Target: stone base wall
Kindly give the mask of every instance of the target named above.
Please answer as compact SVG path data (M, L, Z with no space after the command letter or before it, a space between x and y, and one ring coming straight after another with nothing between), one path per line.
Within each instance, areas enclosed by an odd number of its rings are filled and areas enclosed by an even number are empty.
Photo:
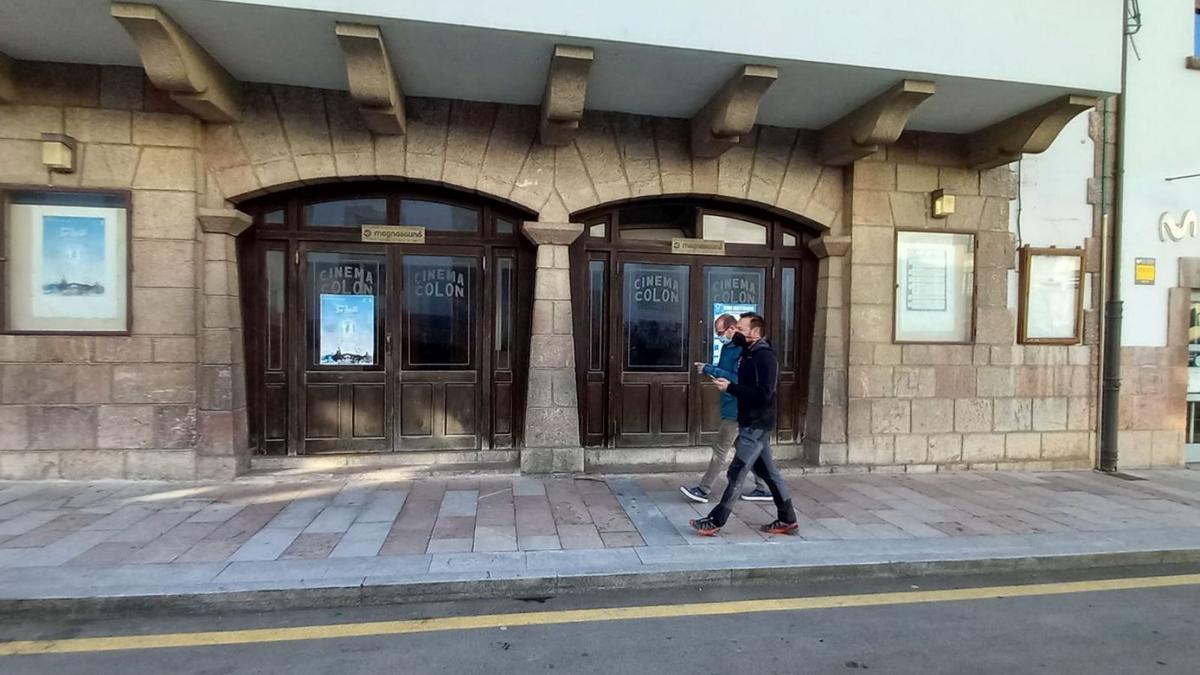
M968 468L1077 468L1091 465L1094 445L1096 352L1093 338L1076 347L1016 345L1016 308L1008 306L1009 273L1016 266L1015 239L1009 231L1009 200L1015 196L1015 176L1006 166L982 172L965 169L956 139L932 134L905 134L897 144L854 165L847 174L845 228L851 239L847 265L832 257L822 280L826 310L823 354L815 354L813 373L823 374L824 382L813 382L811 391L823 397L824 413L845 411L845 424L822 419L817 437L809 439L809 457L824 464L920 471ZM949 345L896 344L892 341L896 229L970 232L976 236L975 287L975 338L973 344ZM932 218L930 193L939 187L957 198L957 212L944 219ZM839 359L842 348L847 356L844 380L828 367ZM1094 337L1095 315L1088 312L1086 335ZM841 320L848 321L848 331L840 330Z
M198 296L203 286L203 257L196 217L197 194L203 192L199 124L146 82L141 69L32 63L16 64L17 102L0 106L0 184L45 185L124 190L132 193L132 334L128 336L0 336L0 478L86 478L191 479L206 473L197 469L197 336ZM79 141L76 173L48 174L41 162L40 135L47 132L68 134Z

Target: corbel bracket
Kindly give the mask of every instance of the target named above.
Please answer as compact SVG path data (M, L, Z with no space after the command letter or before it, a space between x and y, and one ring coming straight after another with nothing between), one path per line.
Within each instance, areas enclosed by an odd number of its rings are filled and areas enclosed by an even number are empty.
M240 85L213 57L156 5L115 2L111 8L111 14L133 38L148 77L156 87L168 93L174 101L204 121L223 123L238 121L240 113Z
M555 146L570 145L579 127L584 110L589 73L594 57L594 50L589 47L556 44L551 60L541 108L540 133L541 144Z
M371 132L380 135L404 135L406 128L404 97L403 92L392 65L379 27L372 25L337 23L335 30L343 53L352 98L359 108L365 123Z
M935 84L929 81L905 79L881 94L835 122L821 132L818 147L818 158L821 163L830 166L843 166L875 153L883 146L896 142L916 108L935 93Z
M1067 95L972 133L967 137L968 165L973 169L981 170L1003 165L1016 161L1024 154L1034 154L1043 152L1048 148L1070 120L1080 113L1097 105L1099 100L1094 96L1076 95Z
M743 65L712 97L709 101L692 119L691 140L693 156L710 158L719 156L739 142L742 135L749 134L756 122L761 98L778 77L778 70L775 66L757 65Z

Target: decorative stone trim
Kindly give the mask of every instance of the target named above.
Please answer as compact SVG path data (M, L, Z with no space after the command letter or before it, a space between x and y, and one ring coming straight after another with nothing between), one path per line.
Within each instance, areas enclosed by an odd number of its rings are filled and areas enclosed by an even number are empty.
M565 146L572 142L579 128L585 105L587 83L594 55L593 49L587 46L556 45L553 51L542 103L539 136L542 144L554 146Z
M240 85L213 57L156 5L117 2L112 5L111 13L134 40L147 75L156 87L169 93L174 101L205 121L223 123L238 121L240 109Z
M12 102L16 98L14 81L13 76L13 64L11 59L2 53L0 53L0 103Z
M1181 257L1178 259L1179 271L1179 279L1178 286L1190 290L1200 290L1200 257Z
M692 119L692 153L698 157L710 158L719 156L740 142L742 136L750 133L756 122L761 97L778 77L778 70L775 66L755 65L743 65Z
M817 257L822 259L830 257L844 257L849 252L851 244L851 237L822 236L809 242L809 247Z
M909 118L919 105L935 93L935 84L930 81L905 79L875 98L838 120L821 132L818 148L818 159L823 164L833 166L843 166L876 153L882 145L890 145L898 140Z
M551 223L531 221L523 222L522 231L533 243L540 245L558 245L567 246L574 242L582 233L584 225L577 223Z
M243 212L231 209L222 209L200 208L197 213L203 232L213 234L225 234L236 237L246 230L252 223L251 217Z
M381 135L404 135L406 130L404 98L401 86L396 77L379 26L345 23L337 23L335 30L345 61L351 96L358 106L367 127L373 133Z
M969 167L978 170L987 169L1017 161L1024 154L1034 154L1045 152L1068 122L1080 113L1099 104L1097 97L1081 95L1067 95L997 123L991 126L971 134L967 138Z

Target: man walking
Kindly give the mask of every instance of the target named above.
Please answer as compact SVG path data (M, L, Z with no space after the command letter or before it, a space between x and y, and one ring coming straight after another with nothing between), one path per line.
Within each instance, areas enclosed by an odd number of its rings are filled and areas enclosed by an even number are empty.
M769 445L769 438L775 426L778 367L776 356L769 342L764 336L764 319L756 313L745 313L737 322L734 343L743 348L738 370L738 383L733 383L729 378L715 378L716 386L736 398L739 431L735 445L735 454L727 474L727 486L720 501L707 517L690 521L691 526L702 536L715 536L728 520L746 473L751 471L765 482L777 509L777 520L761 528L765 532L776 534L791 533L798 529L795 513L785 482L773 460Z
M720 425L712 447L712 454L709 464L698 485L689 487L681 485L680 490L687 499L700 503L706 503L718 476L726 467L738 433L737 412L737 398L725 391L720 393ZM731 314L721 314L714 322L714 331L721 346L717 365L696 362L697 371L712 378L724 378L733 383L738 383L737 369L742 348L734 344L732 339L736 332L736 320ZM740 495L744 501L770 501L772 497L762 480L756 474L754 491Z

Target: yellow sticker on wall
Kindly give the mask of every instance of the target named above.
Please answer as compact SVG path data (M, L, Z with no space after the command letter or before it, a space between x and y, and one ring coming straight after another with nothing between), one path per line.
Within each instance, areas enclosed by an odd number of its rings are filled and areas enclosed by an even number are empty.
M1152 258L1135 258L1135 264L1134 268L1136 285L1154 285L1156 281L1156 259Z

